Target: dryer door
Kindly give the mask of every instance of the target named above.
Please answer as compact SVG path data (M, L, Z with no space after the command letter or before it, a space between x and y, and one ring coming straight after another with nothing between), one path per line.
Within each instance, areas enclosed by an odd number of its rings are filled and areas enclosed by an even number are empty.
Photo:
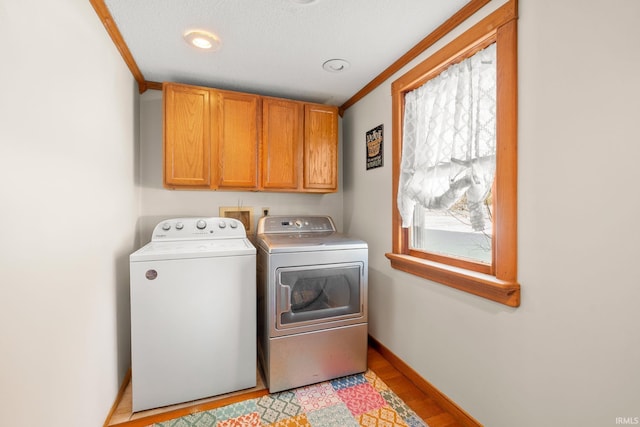
M348 319L363 317L363 263L347 263L316 266L281 268L277 269L276 304L277 317L276 324L276 329L285 329L331 322L338 322Z

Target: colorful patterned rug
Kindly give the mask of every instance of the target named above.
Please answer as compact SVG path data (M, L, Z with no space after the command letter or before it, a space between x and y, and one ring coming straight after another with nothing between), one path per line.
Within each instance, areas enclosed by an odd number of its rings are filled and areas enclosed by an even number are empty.
M409 427L429 427L409 407L369 369L365 373L353 375L329 381L244 401L208 411L205 411L152 425L156 427L251 427L255 426L284 427L357 427L361 426L392 427L398 426Z

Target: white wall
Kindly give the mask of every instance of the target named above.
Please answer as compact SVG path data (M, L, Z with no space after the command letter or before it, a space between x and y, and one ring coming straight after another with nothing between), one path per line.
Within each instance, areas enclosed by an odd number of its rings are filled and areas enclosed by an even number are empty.
M140 107L141 123L141 177L140 175L142 209L139 221L140 243L144 244L149 240L154 226L163 219L184 216L219 216L219 207L240 206L253 208L256 221L261 215L262 207L270 207L270 215L291 214L307 214L330 215L335 221L338 228L342 229L342 193L324 194L307 194L193 190L168 190L163 188L162 181L162 93L158 91L147 91L141 97Z
M345 148L344 189L346 231L364 237L370 245L370 333L483 424L491 427L564 426L614 426L618 417L640 417L640 309L640 282L637 269L640 204L635 186L640 181L638 127L640 112L640 51L639 2L635 0L519 0L519 279L522 285L522 306L514 309L391 269L384 255L391 247L391 120L390 85L404 70L349 110L343 119ZM384 123L386 155L384 168L366 171L363 152L365 131Z
M128 255L134 247L138 200L135 183L137 156L137 93L132 76L87 0L3 0L0 4L0 209L0 394L2 398L0 425L17 427L35 425L83 427L103 425L129 364L128 285Z
M513 309L390 269L384 253L390 250L391 138L390 81L346 112L344 123L343 194L315 195L162 190L161 184L161 102L159 92L149 91L140 98L140 130L134 81L87 0L12 0L0 2L0 81L4 85L0 99L0 312L0 390L3 400L0 425L101 426L129 364L128 254L147 239L152 226L162 218L183 215L217 215L219 206L269 206L272 213L327 213L346 231L366 239L370 245L370 333L487 426L579 425L596 427L614 425L616 417L640 416L640 335L637 331L639 291L636 269L639 203L634 186L640 179L636 123L640 114L638 27L640 4L634 0L520 0L519 277L523 287L521 308ZM385 126L386 159L383 169L364 170L364 133L382 122ZM142 145L137 153L138 129Z

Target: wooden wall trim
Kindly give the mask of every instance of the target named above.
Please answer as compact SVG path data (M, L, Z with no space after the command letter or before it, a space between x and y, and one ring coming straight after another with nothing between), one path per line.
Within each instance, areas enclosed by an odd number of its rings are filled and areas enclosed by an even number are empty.
M137 418L119 422L112 420L117 409L122 400L126 390L131 380L132 373L130 368L122 383L117 397L107 417L103 427L147 427L153 424L193 414L199 412L209 411L215 409L243 401L262 397L269 394L269 390L266 388L259 390L255 390L244 393L235 394L222 398L201 403L196 403L164 412L159 412Z
M386 360L419 388L423 392L428 395L440 406L455 417L458 422L466 427L482 427L482 424L465 411L438 389L423 378L414 370L386 347L369 334L369 345L381 354Z
M268 389L259 390L231 396L224 398L200 404L196 404L182 408L155 414L122 422L123 423L105 425L105 427L148 427L152 425L172 419L178 418L190 415L195 413L208 411L247 400L259 398L269 394Z
M163 83L159 82L149 81L145 81L146 89L163 91L162 90L163 88Z
M470 0L469 2L406 53L387 68L359 91L339 107L339 114L343 117L344 111L353 105L375 89L397 72L443 37L489 2L491 0Z
M129 368L123 380L118 392L115 400L108 414L103 427L108 427L111 419L113 416L117 408L119 403L122 399L126 390L128 384L131 380L132 372L131 368Z
M423 52L492 0L471 0L442 24L392 64L339 107L339 114L343 117L344 111L366 96ZM162 90L162 83L145 80L109 11L103 0L89 0L111 38L133 75L138 84L139 92L142 93L149 89L156 90Z
M156 422L160 422L170 418L176 418L197 412L210 410L247 399L261 397L268 394L268 389L260 390L246 394L242 394L202 404L195 405L184 408L174 410L168 413L157 414L119 423L111 421L115 412L124 395L125 391L131 380L131 369L129 369L125 376L113 405L106 418L103 427L143 427ZM372 336L368 335L369 345L377 351L395 368L399 371L418 387L422 392L428 395L440 406L455 417L458 422L466 427L482 427L482 425L443 393L423 378L407 364Z
M144 92L149 88L147 82L144 78L123 38L108 9L103 0L90 0L90 2L122 57L133 75L138 84L138 88L140 93Z

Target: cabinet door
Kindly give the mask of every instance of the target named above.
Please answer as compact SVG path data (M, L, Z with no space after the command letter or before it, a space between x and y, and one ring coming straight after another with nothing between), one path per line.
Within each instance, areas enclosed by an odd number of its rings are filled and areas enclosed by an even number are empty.
M302 176L302 145L304 134L302 126L303 114L303 105L299 102L276 99L264 98L263 103L261 163L262 173L262 189L274 189L295 190L300 187Z
M337 166L338 132L338 109L332 106L305 104L305 122L304 127L305 131L304 148L304 188L308 190L315 190L327 192L337 190Z
M209 187L210 183L210 93L207 89L171 84L166 84L163 89L164 123L164 183L166 187L178 186L201 187Z
M214 142L212 146L215 151L213 168L217 170L217 182L219 188L258 188L257 168L259 135L258 125L259 115L259 97L254 95L223 91L214 91L215 95L213 100L214 110L213 138Z

